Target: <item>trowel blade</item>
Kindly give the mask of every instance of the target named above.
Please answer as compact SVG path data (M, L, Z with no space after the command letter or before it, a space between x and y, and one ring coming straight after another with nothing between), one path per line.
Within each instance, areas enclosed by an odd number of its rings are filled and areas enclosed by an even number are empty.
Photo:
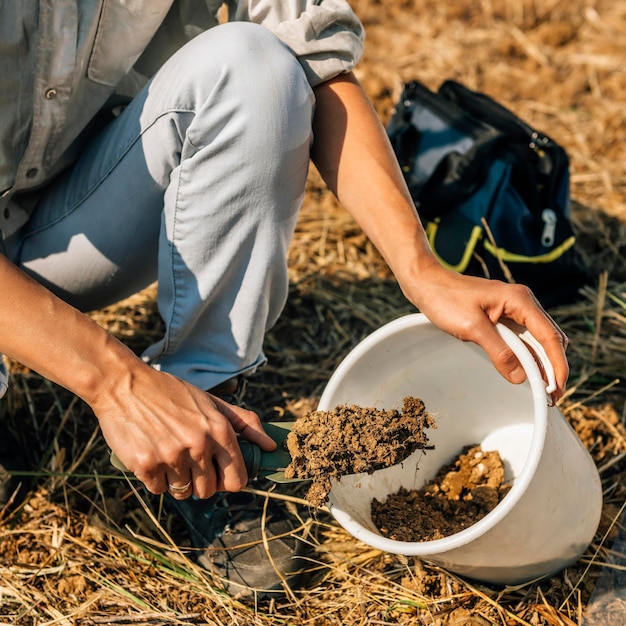
M309 479L299 478L287 478L284 471L280 471L273 473L264 475L264 478L278 484L284 484L300 482L305 482Z

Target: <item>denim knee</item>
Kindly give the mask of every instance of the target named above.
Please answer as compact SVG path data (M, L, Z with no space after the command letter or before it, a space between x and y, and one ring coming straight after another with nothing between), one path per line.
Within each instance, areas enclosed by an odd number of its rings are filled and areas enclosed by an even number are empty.
M259 25L242 22L235 22L221 25L197 37L194 41L200 50L193 52L202 56L209 66L218 63L220 75L208 96L211 108L210 115L215 115L215 105L225 113L228 106L246 114L252 127L246 138L247 150L259 149L261 156L274 146L284 151L292 149L303 141L302 133L310 133L314 103L314 97L303 69L293 53L270 31ZM202 82L212 69L204 68L196 72L195 80ZM286 141L288 145L275 145L275 142Z
M237 94L241 99L255 103L255 108L260 111L267 111L266 100L281 102L288 106L301 106L304 98L312 113L314 98L303 69L292 51L265 27L247 22L234 22L220 25L198 35L177 52L159 71L155 79L158 85L150 90L150 97L158 107L197 110L206 99L216 102L229 100L229 94Z
M196 37L178 52L156 77L147 105L150 110L172 112L177 119L174 125L181 136L180 156L192 168L215 168L220 160L220 170L227 164L228 187L233 188L238 184L257 188L259 196L258 211L278 208L277 220L291 218L280 211L287 208L284 203L271 202L271 198L285 197L303 194L312 136L314 96L303 69L293 53L273 33L261 26L240 21L218 26Z

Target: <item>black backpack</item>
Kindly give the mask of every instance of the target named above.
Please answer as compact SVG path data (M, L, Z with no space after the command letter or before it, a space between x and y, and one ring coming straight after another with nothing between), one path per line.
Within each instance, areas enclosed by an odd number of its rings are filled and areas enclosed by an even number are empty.
M434 251L444 265L459 272L525 284L530 287L543 305L549 307L573 301L582 286L590 282L590 276L575 246L575 238L570 219L569 160L565 150L549 137L531 127L510 111L486 95L471 90L457 82L448 80L434 93L418 81L408 82L386 129Z

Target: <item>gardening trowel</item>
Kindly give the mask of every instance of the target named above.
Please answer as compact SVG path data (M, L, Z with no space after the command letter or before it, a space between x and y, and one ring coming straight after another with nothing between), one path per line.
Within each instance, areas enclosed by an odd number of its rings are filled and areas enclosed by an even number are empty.
M240 439L239 443L249 478L265 478L277 483L299 482L303 480L298 478L289 479L285 477L285 468L289 465L291 458L286 445L286 439L295 422L269 422L263 424L264 430L277 443L277 448L272 452L263 451L260 447L244 439ZM113 451L110 456L111 465L126 473L127 469Z

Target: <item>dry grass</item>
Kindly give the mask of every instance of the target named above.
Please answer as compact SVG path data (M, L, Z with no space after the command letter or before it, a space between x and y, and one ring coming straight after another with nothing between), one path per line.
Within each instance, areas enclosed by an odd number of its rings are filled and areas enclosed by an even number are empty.
M626 87L625 52L626 5L610 0L395 0L358 0L352 3L366 24L369 42L359 73L383 120L387 120L403 80L419 78L434 88L445 78L455 78L489 93L558 140L570 153L575 224L582 252L599 279L595 287L586 289L577 303L551 311L569 335L572 372L569 392L561 407L598 464L605 491L604 515L593 543L579 562L553 578L514 588L496 588L464 580L430 564L385 554L358 543L321 511L308 522L314 554L309 591L295 591L280 602L245 604L222 593L218 582L193 565L189 551L175 546L169 537L179 532L176 522L163 516L158 523L141 505L134 485L112 472L94 418L80 400L14 364L12 386L2 409L22 439L35 475L24 475L31 492L19 515L0 515L0 624L159 624L316 625L347 624L552 625L625 623L624 549L620 537L626 489L626 386L622 380L626 362L626 158ZM270 365L251 382L250 402L265 418L295 417L314 407L330 372L353 345L382 324L412 310L377 254L311 172L307 196L290 256L291 297L283 316L266 340ZM154 304L154 289L149 290L93 316L139 352L159 335L161 325Z

